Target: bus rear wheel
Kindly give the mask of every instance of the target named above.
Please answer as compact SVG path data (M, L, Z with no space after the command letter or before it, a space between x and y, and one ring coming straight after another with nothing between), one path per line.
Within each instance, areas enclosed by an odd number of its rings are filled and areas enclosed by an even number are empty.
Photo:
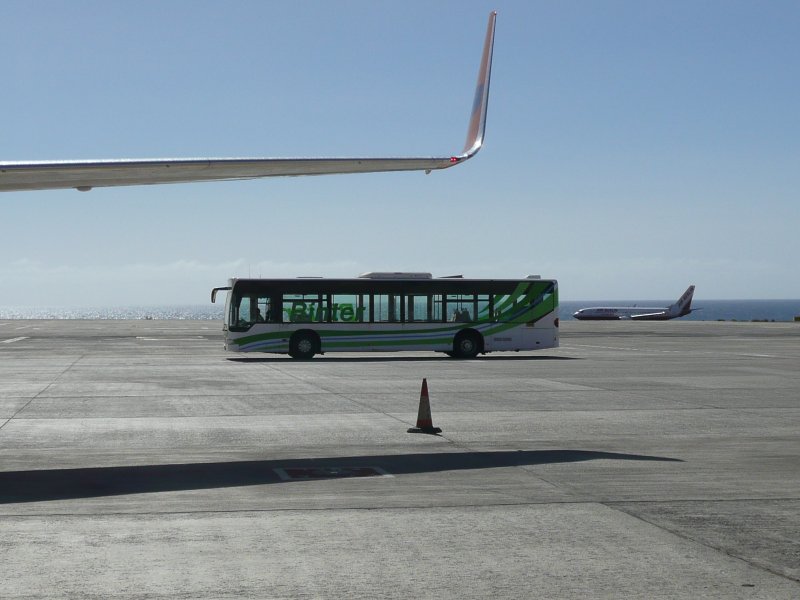
M311 359L319 350L319 340L315 333L310 331L299 331L294 333L290 339L289 348L289 354L292 358L299 359Z
M479 334L473 331L462 331L455 337L454 341L453 356L460 358L474 358L481 350L481 338Z

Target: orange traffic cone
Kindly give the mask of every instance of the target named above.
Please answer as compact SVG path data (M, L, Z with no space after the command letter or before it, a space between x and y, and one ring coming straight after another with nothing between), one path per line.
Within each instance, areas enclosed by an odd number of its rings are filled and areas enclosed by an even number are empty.
M406 430L410 433L416 433L437 434L443 431L437 427L433 427L430 405L427 386L427 380L423 378L420 396L420 400L416 427Z

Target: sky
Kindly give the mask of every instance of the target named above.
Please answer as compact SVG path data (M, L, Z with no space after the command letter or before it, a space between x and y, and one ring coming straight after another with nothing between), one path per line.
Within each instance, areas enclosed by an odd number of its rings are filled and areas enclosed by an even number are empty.
M437 275L510 278L535 274L558 279L562 300L673 299L696 283L696 299L800 299L800 35L800 2L715 0L567 2L511 1L302 2L171 0L138 2L5 0L0 8L0 53L4 60L0 110L0 161L180 157L447 156L463 148L488 14L498 12L486 140L475 159L446 171L279 178L232 182L0 193L0 306L111 306L209 303L210 290L233 277L355 276L365 271L427 271Z

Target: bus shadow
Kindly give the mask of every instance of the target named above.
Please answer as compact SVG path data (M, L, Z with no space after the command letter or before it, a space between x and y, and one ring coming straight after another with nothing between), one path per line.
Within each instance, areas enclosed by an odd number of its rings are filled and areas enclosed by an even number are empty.
M312 458L222 462L12 471L0 472L0 504L80 499L134 494L187 491L335 479L350 477L417 474L475 469L485 469L600 460L683 462L679 459L633 454L579 450L538 450L528 451L457 452Z
M436 356L374 356L342 356L338 354L334 356L328 355L316 356L312 359L299 361L287 356L263 357L227 357L226 360L233 362L249 363L280 362L299 362L307 364L312 364L316 362L354 362L359 363L382 362L450 362L457 364L472 361L498 361L502 362L517 361L561 361L584 360L578 357L560 356L497 355L487 356L479 356L472 359L459 359Z

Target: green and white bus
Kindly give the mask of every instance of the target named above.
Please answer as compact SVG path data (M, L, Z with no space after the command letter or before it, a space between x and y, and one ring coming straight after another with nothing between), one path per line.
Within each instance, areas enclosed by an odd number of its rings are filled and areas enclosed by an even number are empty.
M212 292L213 303L219 290L227 290L224 327L226 350L238 352L267 352L288 354L295 358L308 359L317 354L339 351L378 351L431 350L462 358L472 358L481 353L555 348L559 345L558 282L531 276L524 279L469 279L461 277L433 277L428 273L382 273L370 272L355 278L231 279L227 287L215 288Z

